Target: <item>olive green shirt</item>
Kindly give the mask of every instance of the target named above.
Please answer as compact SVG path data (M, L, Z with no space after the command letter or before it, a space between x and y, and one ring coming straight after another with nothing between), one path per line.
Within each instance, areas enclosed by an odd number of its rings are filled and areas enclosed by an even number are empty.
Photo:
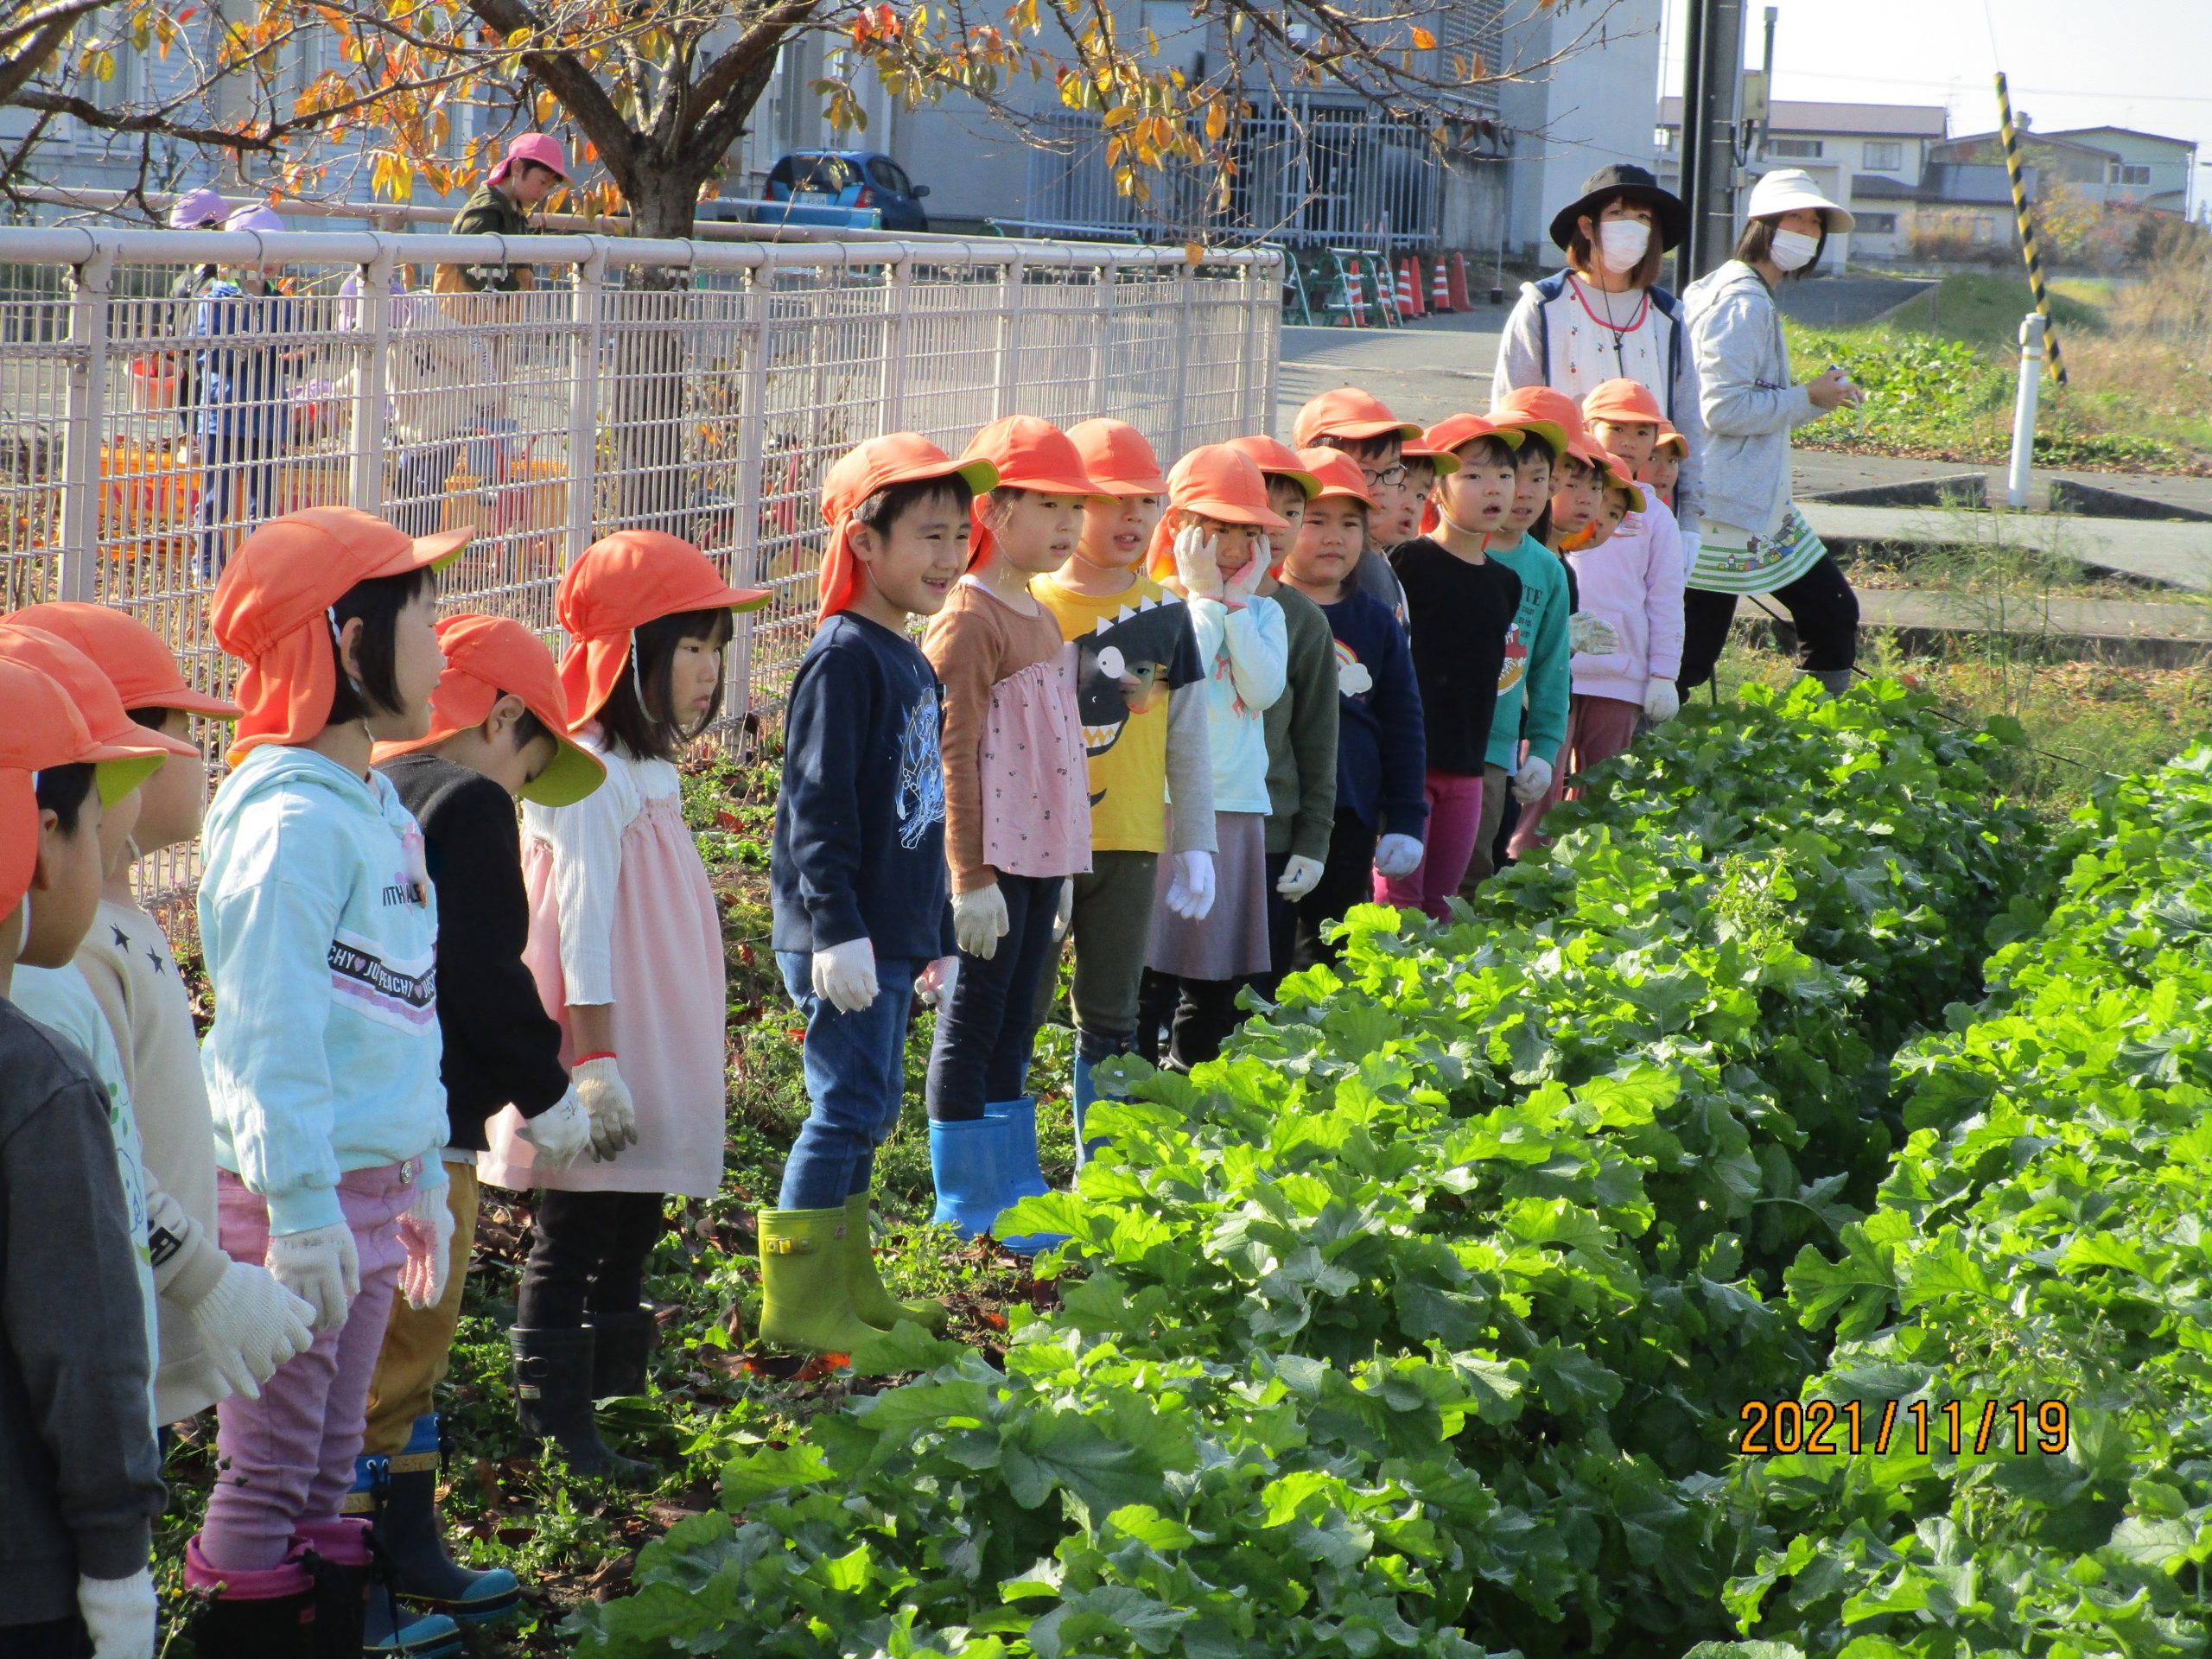
M487 183L477 188L456 214L449 227L454 234L518 236L533 234L528 215L499 189ZM471 291L515 291L523 286L523 266L499 264L453 266L462 284Z
M1265 849L1270 855L1293 853L1325 861L1334 823L1339 711L1335 639L1327 617L1313 601L1286 585L1279 585L1271 596L1282 609L1288 641L1285 690L1264 714L1270 814L1265 827Z

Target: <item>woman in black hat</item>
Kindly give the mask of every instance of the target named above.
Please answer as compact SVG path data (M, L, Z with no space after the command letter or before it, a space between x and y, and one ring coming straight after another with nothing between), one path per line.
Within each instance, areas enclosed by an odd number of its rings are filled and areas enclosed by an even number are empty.
M1687 232L1688 209L1643 167L1612 163L1589 175L1580 196L1557 213L1550 226L1552 239L1567 253L1567 269L1526 285L1506 324L1492 379L1492 409L1515 387L1547 385L1580 403L1592 386L1619 377L1637 379L1649 389L1688 445L1675 489L1676 518L1684 524L1697 524L1703 435L1695 365L1678 301L1656 283L1664 256Z

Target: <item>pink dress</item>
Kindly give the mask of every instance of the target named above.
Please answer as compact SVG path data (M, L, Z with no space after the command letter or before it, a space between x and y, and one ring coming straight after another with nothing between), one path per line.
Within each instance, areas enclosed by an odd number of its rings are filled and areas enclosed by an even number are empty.
M609 779L597 792L569 808L525 808L524 865L532 922L525 956L545 1006L563 1027L563 1062L574 1058L569 1005L610 1002L617 1065L635 1102L639 1141L608 1163L583 1155L564 1171L538 1171L512 1107L488 1122L489 1149L478 1159L481 1179L501 1187L669 1193L694 1198L711 1197L721 1186L725 1138L725 973L718 911L694 841L682 817L675 767L609 752L593 738L586 743L607 762Z
M1091 867L1087 762L1074 674L1074 645L1064 643L1050 660L1033 663L994 683L978 751L984 800L984 860L1007 874L1046 878L1089 873Z

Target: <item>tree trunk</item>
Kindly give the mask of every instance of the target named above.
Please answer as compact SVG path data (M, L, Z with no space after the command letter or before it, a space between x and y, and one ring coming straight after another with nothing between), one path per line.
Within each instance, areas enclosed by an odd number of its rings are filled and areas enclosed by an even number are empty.
M682 267L628 267L622 290L609 295L606 315L613 377L607 409L614 475L603 498L620 526L656 528L701 543L713 542L711 483L696 446L687 441L698 423L692 416L698 396L712 389L692 385L703 365L694 361L698 331L686 327L692 276ZM690 236L702 171L650 156L623 185L635 235L644 238L682 238Z

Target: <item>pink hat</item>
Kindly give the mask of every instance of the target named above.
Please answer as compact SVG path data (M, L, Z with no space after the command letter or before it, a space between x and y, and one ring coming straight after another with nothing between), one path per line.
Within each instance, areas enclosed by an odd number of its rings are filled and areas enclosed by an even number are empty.
M527 133L517 137L510 143L505 156L491 172L487 182L495 185L501 182L518 163L533 162L544 166L565 181L569 177L568 166L563 148L552 136L538 133Z
M272 208L263 203L253 203L239 208L230 215L223 227L227 231L235 232L279 232L285 228L283 220Z
M168 224L172 228L184 229L209 227L221 226L232 211L230 204L219 193L210 188L201 186L174 200L168 213Z

